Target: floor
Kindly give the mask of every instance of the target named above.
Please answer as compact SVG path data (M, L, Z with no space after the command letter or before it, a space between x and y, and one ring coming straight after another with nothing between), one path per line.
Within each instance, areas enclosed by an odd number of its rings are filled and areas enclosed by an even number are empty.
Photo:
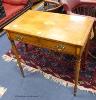
M6 53L11 47L10 48L10 43L8 39L7 38L6 34L1 37L0 38L0 93L2 94L1 88L4 87L6 90L4 94L0 96L0 100L64 100L64 97L67 100L96 100L96 95L94 95L91 93L90 93L83 91L78 90L77 96L75 98L73 95L73 88L67 88L56 83L50 80L45 79L41 74L36 72L36 73L25 72L25 76L27 77L23 78L21 77L19 69L16 67L16 63L12 62L7 62L2 59L2 55Z

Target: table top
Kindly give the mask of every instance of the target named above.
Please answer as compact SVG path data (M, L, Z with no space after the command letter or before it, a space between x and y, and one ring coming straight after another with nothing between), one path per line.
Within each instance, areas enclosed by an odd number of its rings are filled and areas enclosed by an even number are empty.
M32 36L35 36L43 38L48 39L59 41L72 44L75 45L83 46L85 43L88 37L90 31L92 27L92 25L94 21L94 19L90 17L86 17L77 15L72 15L60 14L48 12L36 11L29 10L11 23L5 27L4 28L5 30L14 32L18 32L20 34L24 34Z

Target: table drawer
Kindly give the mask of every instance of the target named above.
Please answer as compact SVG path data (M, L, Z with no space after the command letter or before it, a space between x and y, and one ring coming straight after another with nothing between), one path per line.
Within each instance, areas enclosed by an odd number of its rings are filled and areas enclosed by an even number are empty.
M59 42L55 41L48 40L43 39L39 40L39 42L41 47L51 49L57 51L66 53L70 54L75 55L76 51L75 46L64 43Z
M12 33L14 34L10 33L9 36L10 39L13 40L14 40L26 43L26 44L30 44L34 45L39 46L40 42L39 44L39 39L37 37L25 35L20 34L16 33Z

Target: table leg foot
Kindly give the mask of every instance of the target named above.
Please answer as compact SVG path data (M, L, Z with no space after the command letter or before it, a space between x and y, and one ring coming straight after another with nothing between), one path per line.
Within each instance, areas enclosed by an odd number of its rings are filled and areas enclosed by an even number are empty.
M76 96L76 92L75 91L74 96Z

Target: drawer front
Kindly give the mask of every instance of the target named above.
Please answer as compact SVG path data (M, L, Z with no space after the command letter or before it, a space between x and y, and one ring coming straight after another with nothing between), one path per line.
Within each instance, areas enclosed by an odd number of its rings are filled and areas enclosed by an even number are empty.
M55 41L48 40L42 39L40 40L39 41L39 42L41 46L41 47L46 48L53 49L51 50L62 52L69 54L75 55L76 51L75 46L70 45L68 44Z
M31 36L25 35L27 36L20 34L20 35L16 33L12 33L14 34L10 34L10 38L14 40L20 41L26 43L30 44L44 48L47 48L52 50L66 53L70 54L75 55L76 51L76 50L75 46L69 45L70 44L63 43L56 41L49 40L37 37Z
M39 39L37 37L25 35L20 34L16 33L12 33L14 34L10 33L9 36L10 39L13 40L19 41L22 42L29 44L33 44L34 45L39 46Z

